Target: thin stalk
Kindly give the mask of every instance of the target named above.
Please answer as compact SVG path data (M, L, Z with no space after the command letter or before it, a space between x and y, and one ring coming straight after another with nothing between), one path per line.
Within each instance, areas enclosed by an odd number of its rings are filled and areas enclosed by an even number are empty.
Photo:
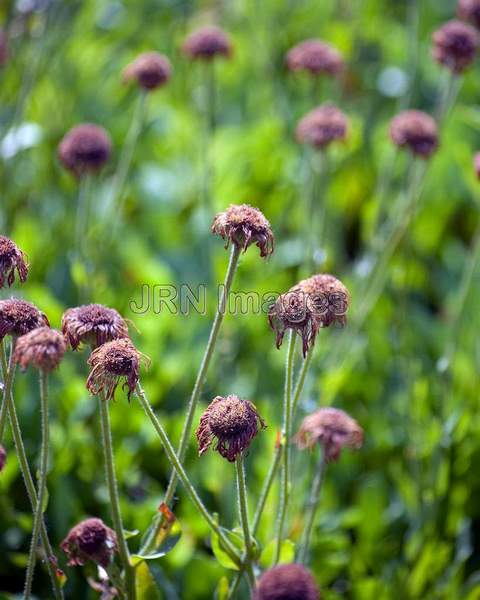
M7 400L7 409L18 459L27 492L32 510L35 511L38 501L34 483L30 471L21 432L21 430L11 392L6 396ZM56 566L57 562L50 543L42 514L40 533L42 544L45 554L45 559L52 585L54 596L58 600L63 600L63 592L57 576ZM13 352L15 343L12 341L11 355ZM4 381L7 374L3 372Z
M292 404L292 423L295 416L299 400L304 387L305 381L311 362L313 355L314 348L311 347L302 363L296 384L294 390Z
M320 198L321 191L325 189L328 171L327 158L326 151L317 151L312 155L308 154L309 158L308 162L307 171L310 180L309 182L308 205L306 213L309 221L308 226L308 244L306 262L308 271L306 275L310 275L312 270L316 268L316 263L315 256L317 248L321 249L322 244L324 244L324 235L326 227L326 220L327 214L326 197Z
M243 453L236 458L236 469L237 491L240 524L242 528L245 546L245 558L243 562L247 576L250 588L253 589L255 585L255 577L252 566L253 542L249 524L248 509L248 500L245 475L245 471Z
M320 496L326 468L325 452L321 451L321 455L318 462L316 475L313 480L308 503L306 509L305 528L303 536L303 539L298 556L298 562L303 563L307 563L312 532L317 508L318 508Z
M238 265L241 248L233 243L220 301L212 326L209 337L188 405L180 442L177 452L180 461L183 462L190 438L195 412L205 381L208 369L213 356L218 336L226 311L226 304ZM178 481L177 473L173 469L170 479L164 501L168 507L172 503L175 493Z
M77 204L77 209L75 225L75 256L77 260L84 261L84 254L83 250L84 246L85 236L87 232L88 224L89 200L91 184L92 179L90 175L83 175L79 182Z
M208 132L210 136L215 132L216 126L216 84L215 61L213 60L207 62L205 66L207 71L207 75L206 79L208 88L207 91L206 111Z
M259 498L252 526L252 535L256 537L258 530L269 493L277 472L282 454L282 446L279 442L275 448L273 458Z
M115 471L114 456L113 452L111 430L108 401L102 396L98 397L101 421L101 426L104 455L106 479L109 491L112 518L117 538L119 553L125 572L126 595L129 600L135 600L135 573L130 561L130 556L128 546L125 538L123 525L121 516L119 496Z
M43 506L46 495L48 466L49 446L48 383L48 374L44 371L40 369L40 391L41 413L41 426L42 434L40 458L40 465L38 481L38 492L36 508L34 514L32 537L26 575L24 594L24 599L27 600L31 597L31 591L36 560L36 554L41 524L43 517L44 508Z
M8 409L8 397L10 396L16 369L16 365L13 361L13 351L11 351L8 363L7 362L3 338L0 342L0 357L3 376L3 395L0 410L0 444L2 443L6 425Z
M224 550L235 563L239 564L240 560L237 550L224 534L218 523L205 506L199 496L189 479L173 446L169 439L167 434L157 417L145 394L144 390L137 383L136 392L142 406L158 435L163 446L168 459L178 476L192 502L202 517L217 536Z
M294 331L290 332L286 363L283 416L283 426L282 430L283 440L283 458L282 469L281 494L278 515L276 548L274 564L277 564L280 556L287 510L290 492L290 447L291 427L292 405L292 387L293 363L296 335Z

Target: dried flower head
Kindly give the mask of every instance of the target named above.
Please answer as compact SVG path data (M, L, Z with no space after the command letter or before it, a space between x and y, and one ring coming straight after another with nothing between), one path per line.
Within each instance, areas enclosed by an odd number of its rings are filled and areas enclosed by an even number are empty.
M347 118L341 110L332 105L324 105L314 109L305 115L299 122L296 129L296 138L299 143L310 145L318 149L322 149L328 146L332 141L346 139L348 125Z
M231 57L232 47L231 41L227 33L215 26L205 26L191 33L185 40L183 44L183 52L192 59L197 59L210 60L218 56Z
M128 328L126 322L116 310L99 304L90 304L68 309L67 309L62 317L62 331L67 341L73 350L77 350L81 343L96 347L100 346L106 342L116 339L128 337Z
M81 522L71 529L67 536L61 544L61 548L67 554L69 566L81 566L91 560L105 568L109 566L114 554L117 550L117 540L115 532L104 524L102 520L98 518L89 518Z
M408 148L413 155L425 158L429 158L436 149L438 145L438 130L436 122L430 115L418 110L408 110L400 113L392 119L390 127L390 133L392 141L398 146Z
M0 300L0 339L3 339L6 335L21 336L36 328L50 325L45 314L37 309L32 303L15 298L11 298L4 300Z
M124 81L134 81L142 88L146 90L153 90L165 84L170 79L172 69L169 60L163 55L156 52L148 52L141 54L131 63L124 69L123 75Z
M320 596L318 588L312 575L303 565L294 563L284 564L272 568L265 572L258 580L256 589L253 594L252 600L319 600Z
M220 236L226 243L226 249L231 241L245 252L250 245L255 243L260 250L260 257L266 257L274 252L274 236L270 224L261 211L247 204L240 205L232 205L225 211L217 214L213 222L211 230L215 234Z
M472 22L480 30L480 0L459 0L458 7L458 16L463 19Z
M363 431L356 421L343 411L335 408L321 408L304 419L295 439L299 448L311 448L318 442L322 447L325 454L326 461L333 461L337 460L343 447L347 447L353 449L359 449L363 443Z
M70 129L61 141L58 148L59 159L65 167L79 177L87 173L99 171L105 164L109 158L111 153L111 141L109 136L104 128L91 124L81 124Z
M0 473L2 472L6 464L7 458L7 453L3 445L0 444Z
M477 152L474 156L474 169L478 179L480 179L480 152Z
M478 36L476 30L471 26L460 21L451 20L434 32L433 37L433 55L435 60L455 73L461 73L474 61L478 44Z
M333 76L339 74L343 68L343 63L342 58L339 52L329 45L317 39L310 39L302 42L293 47L287 54L286 61L289 71L299 71L304 70L313 75L325 74Z
M19 278L22 283L26 281L28 274L29 266L26 260L26 255L17 246L12 240L4 236L0 235L0 288L4 287L6 283L9 287L15 282L15 271L17 271Z
M21 369L26 369L28 365L32 365L36 368L43 371L48 372L58 367L66 351L66 346L64 338L60 332L45 326L34 329L18 338L15 348L14 357L15 363L20 365Z
M269 322L271 327L276 333L276 346L280 349L285 333L289 329L298 333L302 339L302 349L304 357L314 344L319 328L327 327L337 322L344 326L346 322L346 314L350 301L349 291L337 278L327 274L319 274L301 281L284 294L280 295L269 311Z
M265 424L252 403L235 395L230 395L226 397L217 396L209 405L201 417L196 433L199 445L199 456L207 451L215 437L216 441L215 450L230 462L234 462L238 456L247 449L259 430L265 428Z
M8 44L7 37L6 33L2 30L0 30L0 67L4 66L7 63L9 54L8 51Z
M139 352L128 338L121 338L103 344L92 352L87 362L91 369L90 373L88 377L86 387L93 394L98 394L104 392L106 400L113 399L116 388L121 380L124 380L122 389L128 388L128 397L129 401L134 390L139 378L139 368L141 360L147 361L146 357Z

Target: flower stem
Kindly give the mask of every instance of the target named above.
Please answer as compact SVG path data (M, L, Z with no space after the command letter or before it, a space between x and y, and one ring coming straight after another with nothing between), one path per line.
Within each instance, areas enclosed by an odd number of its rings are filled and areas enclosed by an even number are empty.
M2 443L6 425L8 409L8 397L10 396L15 374L16 366L13 362L13 346L8 363L7 362L4 343L4 340L0 340L0 358L3 377L3 393L2 402L0 408L0 444Z
M115 471L108 401L102 396L98 396L101 421L101 426L105 465L106 479L109 491L111 507L112 518L117 538L120 558L124 568L125 572L126 593L128 600L135 600L135 573L130 561L130 556L128 546L125 538L121 515L119 496Z
M298 556L298 562L303 563L307 563L309 549L316 511L319 503L320 495L326 468L325 452L321 451L321 455L318 462L317 469L312 485L309 500L306 509L306 516L305 520L306 524L303 537L303 541Z
M175 470L186 491L195 507L214 533L218 536L220 542L223 548L232 560L238 564L240 560L237 550L224 534L217 522L205 506L199 496L189 479L182 465L179 457L176 453L163 427L158 419L141 386L137 384L136 391L141 404L145 412L149 418L161 441L168 459Z
M279 506L277 526L277 540L274 564L277 564L280 557L285 522L290 492L290 448L292 405L292 386L293 364L294 352L296 337L295 332L291 331L290 334L286 362L283 417L283 457L280 504Z
M205 381L209 365L213 356L220 328L224 318L227 300L238 265L241 248L233 243L228 267L224 282L222 294L215 318L214 319L205 351L200 366L188 405L180 442L177 452L180 461L183 462L190 438L194 415ZM167 506L170 506L174 497L177 485L177 473L173 469L170 479L164 501Z
M248 508L248 500L245 476L245 472L243 454L240 454L237 458L235 463L236 467L237 492L240 522L243 532L245 547L245 557L243 562L247 575L250 588L253 589L255 585L255 577L252 566L252 557L253 543L249 525Z

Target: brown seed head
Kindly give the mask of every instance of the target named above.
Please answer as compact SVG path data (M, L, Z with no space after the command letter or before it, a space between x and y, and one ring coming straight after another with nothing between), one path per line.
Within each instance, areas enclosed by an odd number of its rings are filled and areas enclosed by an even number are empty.
M116 310L99 304L91 304L67 309L62 317L62 331L67 341L73 350L77 350L81 343L96 347L100 346L106 342L116 339L128 337L128 328L126 322Z
M207 408L201 417L196 433L199 445L199 455L205 453L211 445L216 438L215 450L230 462L234 462L238 456L247 449L259 430L265 428L265 424L252 403L241 399L235 395L224 397L217 396Z
M304 419L295 439L300 449L311 448L318 442L323 448L327 462L337 460L343 447L347 447L353 449L359 449L363 443L363 431L356 421L343 411L335 408L321 408Z
M91 560L105 568L108 567L113 558L114 553L117 552L117 540L115 532L104 524L102 520L97 518L90 518L81 522L71 529L67 536L61 544L61 548L67 554L69 566L81 566Z
M20 365L21 369L26 369L28 365L32 365L36 368L43 371L48 372L58 367L66 351L66 346L64 338L61 333L46 326L42 326L35 329L18 338L15 348L14 357L15 363Z
M429 158L436 149L438 145L438 130L436 122L430 115L418 110L408 110L400 113L392 119L390 127L390 133L392 141L398 146L407 148L413 155L425 158Z
M458 7L458 14L459 18L472 22L479 30L480 28L480 0L459 0Z
M207 26L199 29L190 34L185 40L182 47L184 53L192 59L210 60L218 56L230 57L232 52L232 44L228 34L219 28L214 26Z
M304 293L307 297L307 302L310 309L319 323L319 327L327 327L336 322L343 326L346 322L346 315L350 302L350 295L348 290L341 281L329 274L317 274L307 279L300 281L297 285L298 290Z
M274 236L270 224L261 211L247 204L240 205L232 205L225 211L217 214L213 222L211 230L215 234L221 236L226 243L226 249L231 241L245 252L250 245L255 243L260 250L260 257L266 257L274 252Z
M109 159L111 152L111 141L109 135L104 128L91 124L81 124L68 131L60 143L58 149L59 159L65 167L79 177L87 173L99 171Z
M299 143L310 145L318 149L322 149L328 146L332 141L346 139L348 125L347 119L343 112L333 105L324 105L312 110L299 121L296 131L296 138Z
M320 596L318 588L312 575L302 564L290 563L277 566L270 569L263 574L258 581L256 589L253 593L252 600L320 600Z
M444 65L454 73L461 73L474 61L478 44L478 36L476 30L471 26L460 21L451 20L434 32L433 37L433 57L439 63Z
M136 59L125 68L123 72L123 77L125 81L134 81L142 88L146 90L153 90L164 85L170 79L172 69L169 60L163 55L156 52L148 52L139 55Z
M474 156L474 169L478 179L480 179L480 152L477 152Z
M6 335L21 336L36 328L49 325L46 315L37 309L34 305L29 302L15 298L11 298L4 300L0 300L0 339L3 339Z
M7 37L6 33L2 30L0 30L0 67L4 66L7 63L9 55L8 48L8 44Z
M343 62L340 53L335 49L329 45L317 39L310 39L302 42L295 46L287 53L286 61L289 71L299 71L303 70L307 71L312 75L324 74L333 76L339 74L343 68Z
M7 458L7 453L3 445L0 445L0 473L2 472L6 464Z
M139 353L129 338L123 338L107 342L100 346L92 352L87 362L91 369L86 385L87 389L94 395L104 392L106 400L113 399L116 388L121 380L124 380L122 389L128 388L128 397L129 401L134 390L139 378L139 366L141 360L147 361L146 357Z
M9 287L15 282L15 271L17 271L19 278L22 283L26 281L28 274L29 266L26 260L26 255L17 246L12 240L4 236L0 235L0 288L4 287L6 283Z

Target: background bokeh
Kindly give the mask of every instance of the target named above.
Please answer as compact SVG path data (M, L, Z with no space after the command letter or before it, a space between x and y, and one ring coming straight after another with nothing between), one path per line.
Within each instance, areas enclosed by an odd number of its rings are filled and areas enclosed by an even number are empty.
M308 235L309 154L295 142L294 129L299 118L314 105L329 100L338 104L351 120L348 141L331 148L328 172L316 197L329 214L320 269L335 274L352 290L351 323L362 300L360 291L369 268L373 217L379 203L377 180L391 173L385 208L395 206L405 186L408 158L392 153L387 123L401 108L414 107L433 113L448 81L444 72L431 58L431 32L456 13L452 0L204 0L4 0L0 7L0 21L9 34L10 59L0 70L0 229L26 251L32 266L27 284L1 294L24 297L36 303L58 328L63 310L85 300L78 291L88 282L90 300L117 308L130 321L133 341L152 361L141 380L176 445L187 402L202 355L215 305L215 283L222 280L229 256L220 239L209 238L210 218L229 204L247 202L260 208L271 222L277 242L275 255L265 262L253 247L243 256L234 286L235 291L283 292L305 275L304 258ZM365 447L329 467L312 545L312 569L326 599L480 599L480 422L478 410L480 350L478 338L480 281L475 277L460 316L451 323L477 223L480 192L471 160L480 143L480 65L474 65L464 76L457 101L442 126L440 146L430 163L415 219L386 270L384 290L361 326L321 331L297 420L321 404L346 409L365 428ZM85 391L87 353L69 354L52 380L52 455L47 522L56 549L70 527L87 515L101 516L110 524L108 497L103 475L96 401ZM253 443L247 461L250 503L254 505L270 462L281 419L285 346L276 351L265 313L227 315L201 402L201 410L216 395L234 393L254 401L269 426ZM118 392L111 411L125 528L145 530L162 498L170 470L159 441L136 400ZM219 581L227 572L213 558L206 529L180 488L176 512L184 533L174 550L151 566L167 600L212 598ZM58 163L55 150L65 132L80 121L101 124L112 134L113 159L91 189L91 226L85 241L91 271L85 274L72 258L78 184ZM121 70L140 52L153 49L166 54L174 65L171 82L148 97L148 108L126 186L122 215L106 205L110 187L139 91L122 83ZM0 595L21 592L29 543L32 517L8 432L9 461L0 478ZM211 137L204 132L206 69L181 55L181 40L196 26L215 22L232 34L234 57L216 62L218 126ZM192 442L186 466L207 504L228 527L236 524L234 469L214 452L198 458ZM286 73L284 54L295 42L318 36L341 50L348 67L340 80L313 86L307 76ZM139 298L142 284L208 284L208 314L133 313L129 302ZM30 460L37 461L40 431L37 381L33 371L16 377L15 396ZM317 456L295 451L293 501L289 515L289 537L296 542L302 528L302 508ZM67 598L94 598L81 569L67 568ZM277 488L270 497L259 537L263 545L272 539L277 506ZM211 164L210 207L201 209L204 163ZM41 598L49 598L48 576L37 568L34 592ZM444 357L454 334L456 350L450 363Z

